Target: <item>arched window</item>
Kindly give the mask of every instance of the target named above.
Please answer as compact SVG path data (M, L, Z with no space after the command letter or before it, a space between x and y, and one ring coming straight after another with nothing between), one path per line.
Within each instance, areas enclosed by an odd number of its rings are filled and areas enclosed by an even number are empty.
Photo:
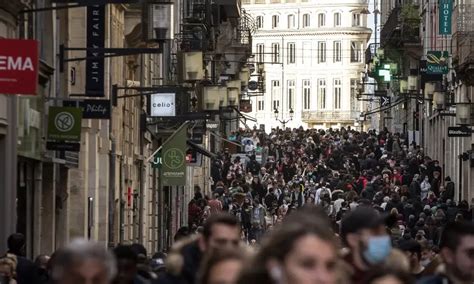
M320 13L319 15L318 13L318 27L322 27L325 26L325 15L324 13Z
M303 27L309 27L310 25L310 14L303 14Z
M337 12L335 13L334 14L334 27L342 26L341 25L341 13Z

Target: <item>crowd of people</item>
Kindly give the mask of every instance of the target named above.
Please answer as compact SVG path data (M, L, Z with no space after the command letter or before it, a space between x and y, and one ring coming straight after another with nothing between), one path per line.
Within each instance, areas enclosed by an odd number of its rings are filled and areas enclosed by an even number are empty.
M188 205L188 226L180 228L175 236L175 244L167 251L149 255L141 244L121 245L110 251L93 242L78 240L59 250L50 257L42 255L33 262L23 257L24 237L16 233L8 240L9 250L0 260L0 272L5 283L172 283L250 284L275 283L375 283L379 284L416 283L474 283L474 227L471 208L466 200L455 202L455 184L444 172L438 162L425 155L423 149L414 143L410 144L402 135L385 131L358 132L352 129L328 130L305 130L301 129L276 129L268 134L257 130L234 132L228 140L241 142L242 146L238 154L226 150L211 162L212 191L208 194L196 186L193 200Z

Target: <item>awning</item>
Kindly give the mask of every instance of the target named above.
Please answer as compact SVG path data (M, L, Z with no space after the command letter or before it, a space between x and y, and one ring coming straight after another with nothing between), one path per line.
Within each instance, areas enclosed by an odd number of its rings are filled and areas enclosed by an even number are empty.
M199 153L206 156L210 158L215 158L218 156L215 154L210 152L204 148L193 142L189 140L187 140L187 145L194 149L195 150Z

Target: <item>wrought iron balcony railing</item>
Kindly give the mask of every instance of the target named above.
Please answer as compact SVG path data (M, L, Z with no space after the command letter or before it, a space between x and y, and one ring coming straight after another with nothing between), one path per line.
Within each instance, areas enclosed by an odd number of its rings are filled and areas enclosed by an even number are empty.
M303 111L302 116L303 121L310 121L327 122L348 121L357 119L359 117L360 113L355 111L336 111L333 110L329 111Z

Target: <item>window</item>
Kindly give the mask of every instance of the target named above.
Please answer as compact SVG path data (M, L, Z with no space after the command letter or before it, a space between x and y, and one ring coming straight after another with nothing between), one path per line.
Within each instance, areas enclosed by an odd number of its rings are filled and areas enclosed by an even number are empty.
M311 61L312 57L311 52L311 42L303 42L302 51L301 58L302 56L302 64L311 65Z
M257 53L257 61L261 63L264 62L265 58L264 48L264 44L258 44L256 45Z
M358 87L357 84L357 79L350 79L350 103L351 111L357 111L359 110L357 98Z
M334 16L334 26L336 27L341 26L341 13L335 13Z
M273 100L273 110L276 110L274 109L278 110L280 105L280 101L278 99L274 99L276 100Z
M263 28L264 23L264 19L263 16L257 16L256 20L257 26L258 30L259 29Z
M288 28L291 29L295 27L295 15L291 14L292 15L288 15Z
M303 109L307 110L310 109L310 103L311 89L311 85L310 80L303 80Z
M258 100L257 105L257 110L259 111L263 111L264 109L264 100Z
M324 79L319 79L318 82L319 103L319 108L322 109L326 109L326 83Z
M326 62L326 42L318 42L318 63L322 63Z
M273 43L272 46L272 62L275 63L279 63L280 53L280 48L279 43Z
M273 15L272 18L272 28L277 28L279 25L279 16L277 15Z
M288 94L288 109L294 109L294 105L295 91L295 82L294 80L290 80L287 82Z
M294 64L296 60L296 50L295 43L288 43L288 64Z
M351 41L351 61L352 63L357 62L361 62L362 58L361 59L362 53L362 42L355 41Z
M341 88L342 88L340 79L334 79L334 109L341 109L341 98L342 100L341 93Z
M319 14L318 15L318 27L322 27L325 26L325 14L321 13Z
M342 44L341 41L334 41L333 44L333 61L336 62L341 62L342 60L342 47L341 49Z
M280 90L281 91L280 87L280 82L277 80L272 80L271 83L271 89L273 105L273 109L278 109L279 107Z
M311 26L310 25L310 14L303 14L303 28Z
M352 26L361 26L361 14L357 13L353 13L352 18Z

